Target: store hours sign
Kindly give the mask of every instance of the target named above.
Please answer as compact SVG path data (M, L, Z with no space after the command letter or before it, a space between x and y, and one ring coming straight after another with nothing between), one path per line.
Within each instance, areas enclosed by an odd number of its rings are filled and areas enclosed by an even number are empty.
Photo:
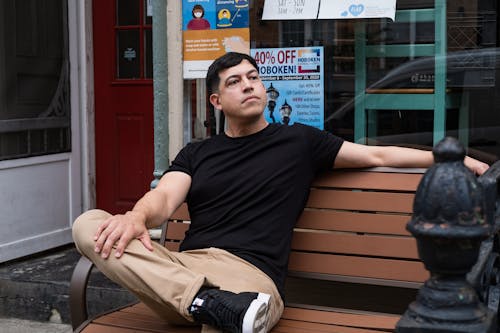
M273 48L251 49L251 54L255 59L259 67L259 74L266 88L268 97L268 103L265 113L266 120L271 123L281 123L290 125L297 122L324 129L324 53L322 45L317 47Z
M395 16L396 0L331 0L327 1L311 0L266 0L264 4L262 20L295 20L318 19L348 19L371 18L380 18L385 17L394 20Z

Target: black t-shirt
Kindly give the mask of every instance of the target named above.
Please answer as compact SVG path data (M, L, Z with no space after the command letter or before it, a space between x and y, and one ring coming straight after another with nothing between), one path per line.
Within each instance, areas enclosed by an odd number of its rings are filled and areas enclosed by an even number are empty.
M308 126L296 123L291 126L271 124L259 132L248 136L232 138L223 134L198 142L189 144L180 151L168 171L182 171L192 176L192 183L187 199L191 220L191 225L181 246L181 251L212 247L226 250L248 261L266 273L274 281L282 296L287 266L293 228L302 211L308 197L310 184L317 173L332 167L343 140L327 132Z

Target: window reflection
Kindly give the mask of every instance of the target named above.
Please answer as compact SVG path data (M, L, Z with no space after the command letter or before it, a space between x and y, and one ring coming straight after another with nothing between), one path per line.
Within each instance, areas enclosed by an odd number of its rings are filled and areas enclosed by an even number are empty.
M499 65L497 7L494 1L473 0L465 2L446 1L446 30L443 36L447 44L445 63L446 71L446 94L450 96L458 92L457 103L446 111L446 135L464 136L464 128L460 128L459 122L467 124L465 134L470 154L490 163L500 158L500 126L498 70ZM354 140L356 91L355 87L356 75L355 26L361 20L274 21L261 21L264 0L254 1L250 14L251 48L288 47L322 45L324 49L324 86L325 98L324 109L325 129L349 140ZM434 125L434 112L411 107L406 110L376 110L376 117L370 119L375 135L369 138L370 144L397 144L429 148L433 145ZM367 87L385 89L434 89L435 72L435 57L423 57L408 55L399 57L379 57L366 60L367 70ZM367 44L378 43L389 45L404 43L423 44L435 42L434 24L430 22L395 23L385 19L366 19L367 31ZM434 0L401 0L397 2L398 9L434 8ZM460 109L468 111L460 113Z

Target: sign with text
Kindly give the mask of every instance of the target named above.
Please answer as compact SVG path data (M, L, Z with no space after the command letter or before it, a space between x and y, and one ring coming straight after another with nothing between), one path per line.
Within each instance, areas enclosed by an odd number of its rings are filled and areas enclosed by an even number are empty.
M272 1L266 0L264 4L262 20L277 20L316 19L318 14L319 0L307 0L307 4L305 0L274 0Z
M318 19L348 19L371 18L391 18L394 22L396 7L396 0L362 0L358 1L346 0L336 0L334 1L322 1L319 11Z
M217 57L221 56L227 52L234 51L248 54L250 49L249 43L250 39L249 32L248 0L183 0L183 55L184 59L183 74L184 78L188 79L205 78L208 67Z
M259 73L268 93L268 105L265 112L265 116L269 123L278 122L292 125L297 122L313 126L320 129L324 129L324 52L322 46L317 47L275 48L251 49L251 54L255 59L259 67Z
M381 18L385 17L394 20L396 5L396 0L361 0L357 1L349 0L333 0L329 1L309 0L271 0L265 0L262 19L265 20L294 20L317 19L344 19L367 18Z

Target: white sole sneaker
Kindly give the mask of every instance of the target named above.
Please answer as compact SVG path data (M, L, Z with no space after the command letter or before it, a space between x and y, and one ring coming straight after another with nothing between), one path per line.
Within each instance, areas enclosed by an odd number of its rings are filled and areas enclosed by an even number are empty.
M270 295L263 293L259 293L257 298L253 300L246 312L244 316L242 326L242 333L267 333L268 315L268 304L270 299Z

